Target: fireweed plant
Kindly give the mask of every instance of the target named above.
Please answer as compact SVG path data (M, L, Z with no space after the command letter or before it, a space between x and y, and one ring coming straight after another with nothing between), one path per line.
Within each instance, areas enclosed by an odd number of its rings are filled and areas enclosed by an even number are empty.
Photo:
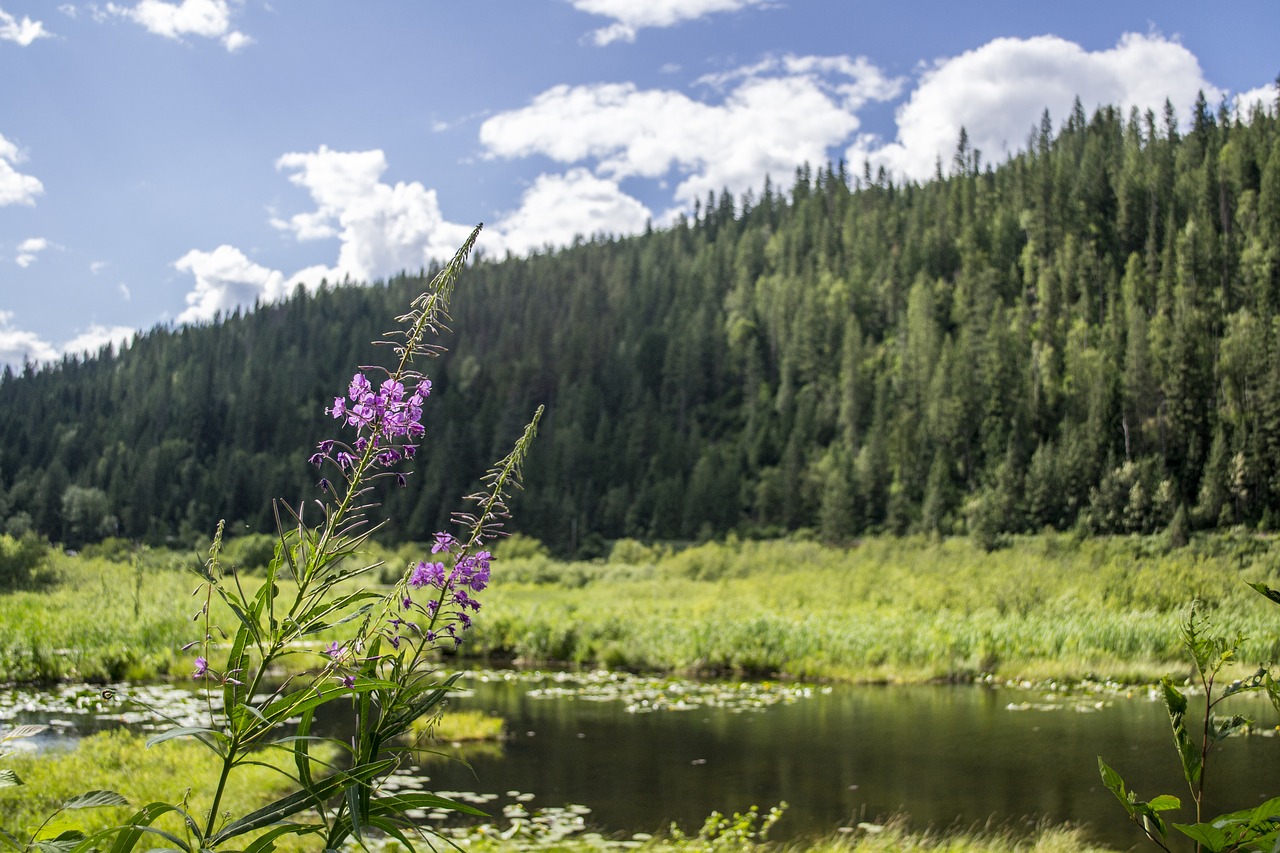
M509 491L519 485L520 471L542 412L540 407L509 454L488 470L482 491L467 498L470 510L454 514L455 531L436 533L429 557L408 567L388 592L351 583L377 566L352 567L364 543L377 528L367 518L376 485L403 484L423 433L422 416L432 385L414 362L444 351L434 341L445 328L448 300L479 232L478 227L381 343L394 347L396 368L363 367L326 411L336 420L342 436L321 441L309 461L321 470L318 525L310 523L302 508L275 502L279 541L262 586L251 594L221 563L222 527L220 522L207 560L199 566L203 602L196 621L204 628L192 677L210 686L209 726L175 727L148 740L149 747L174 738L193 738L217 754L220 768L210 802L149 803L121 827L91 836L65 836L63 849L164 849L268 853L285 834L314 834L324 839L314 847L333 852L352 840L363 846L369 830L392 837L412 849L411 837L426 837L404 814L411 809L443 809L480 814L470 807L429 793L384 791L382 783L404 757L398 742L418 719L439 713L456 676L445 677L438 668L439 653L462 644L490 576L491 556L484 544L501 534ZM224 813L223 798L240 767L268 763L268 750L287 751L283 764L295 790L264 808L239 816ZM349 706L356 732L349 741L321 738L310 733L317 710L338 703ZM274 686L268 677L286 657L311 657L310 667ZM210 607L216 596L236 615L235 634L223 634L210 620ZM305 641L345 625L352 633L323 647ZM176 815L179 822L173 831L154 824L163 815ZM314 746L325 739L337 745L337 757ZM225 662L218 668L211 660L225 648ZM212 698L220 690L221 708Z

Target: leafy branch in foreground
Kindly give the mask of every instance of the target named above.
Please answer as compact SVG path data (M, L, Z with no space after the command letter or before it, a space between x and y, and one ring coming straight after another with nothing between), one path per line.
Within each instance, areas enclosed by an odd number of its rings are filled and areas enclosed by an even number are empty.
M1264 689L1276 709L1280 712L1280 687L1267 665L1260 667L1251 675L1222 687L1217 681L1225 666L1235 662L1245 636L1238 634L1231 636L1216 633L1204 614L1202 604L1194 602L1184 624L1182 640L1194 664L1196 685L1204 697L1204 709L1197 738L1189 728L1187 695L1165 676L1159 687L1170 720L1175 746L1196 816L1193 823L1172 823L1173 828L1193 841L1195 852L1228 853L1239 850L1274 851L1280 842L1280 798L1273 798L1254 808L1228 813L1205 821L1203 811L1208 765L1215 746L1253 723L1241 714L1221 715L1214 712L1226 698ZM1161 814L1181 809L1181 799L1164 793L1146 802L1126 787L1121 775L1099 758L1099 769L1105 787L1115 795L1128 815L1154 844L1171 853L1168 828ZM1262 584L1250 585L1274 603L1280 604L1280 594Z
M482 491L467 498L473 509L454 515L457 531L435 533L430 557L407 566L390 589L372 589L357 582L377 565L363 565L357 558L374 529L367 517L380 481L404 485L421 436L423 411L432 383L415 363L444 351L434 340L446 328L448 300L479 232L478 227L381 343L393 347L395 367L362 366L326 412L355 436L321 440L309 462L326 471L319 483L323 496L310 507L274 502L278 539L263 582L254 589L223 567L221 522L206 560L198 567L203 603L196 619L203 629L193 677L208 685L208 725L173 727L149 739L149 747L177 738L193 739L217 755L218 777L208 803L148 804L123 826L92 837L67 838L68 849L88 850L109 837L113 853L160 845L190 853L235 849L267 853L283 835L317 835L325 850L337 850L351 839L362 844L371 830L412 846L410 838L424 835L405 813L422 807L476 813L471 807L427 793L386 791L381 783L400 764L402 753L395 743L419 718L436 713L454 683L437 668L438 652L459 646L481 605L475 596L488 586L493 558L484 545L502 532L510 490L516 488L542 412L540 406L509 454L488 470ZM293 790L266 806L241 816L224 813L223 802L239 768L266 763L268 749L284 753ZM348 701L355 724L351 741L316 737L311 727L320 708ZM219 599L235 616L235 631L225 634L211 619L211 604ZM318 651L311 638L347 628L351 633ZM286 657L310 657L287 668L295 673L276 682L272 677ZM325 739L336 746L337 758L314 748ZM210 658L225 649L225 663L215 668ZM178 823L160 828L156 819L167 816Z

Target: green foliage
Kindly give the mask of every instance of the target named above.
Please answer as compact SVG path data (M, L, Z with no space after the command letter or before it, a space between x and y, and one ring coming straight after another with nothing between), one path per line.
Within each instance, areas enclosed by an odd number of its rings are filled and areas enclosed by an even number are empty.
M1104 107L1043 122L1032 149L988 171L969 152L943 177L918 186L821 165L798 172L792 187L756 198L721 196L668 229L519 258L476 261L453 317L469 334L433 371L443 394L415 476L371 512L385 542L413 540L449 522L448 495L466 493L527 411L548 402L543 451L530 465L520 527L559 556L602 557L617 539L705 541L729 534L768 536L810 527L837 544L874 532L973 533L989 546L1044 527L1120 533L1163 531L1181 505L1195 529L1276 521L1280 507L1280 116L1197 117L1204 132L1183 136L1168 124ZM419 292L434 269L360 287L327 287L199 326L154 329L127 348L0 380L0 509L52 539L94 534L61 500L71 489L100 490L124 537L156 545L207 537L206 518L225 517L230 531L272 535L275 521L260 494L305 495L312 476L292 463L324 428L323 408L381 318Z
M37 570L45 561L49 552L48 544L31 530L17 538L8 534L0 534L0 592L4 591L29 588L36 585L40 578Z
M710 814L695 837L686 836L674 823L670 828L671 839L679 846L687 849L704 851L739 850L766 842L770 830L783 816L788 805L785 801L770 809L762 818L758 806L753 805L745 812L736 812L729 818L715 811Z

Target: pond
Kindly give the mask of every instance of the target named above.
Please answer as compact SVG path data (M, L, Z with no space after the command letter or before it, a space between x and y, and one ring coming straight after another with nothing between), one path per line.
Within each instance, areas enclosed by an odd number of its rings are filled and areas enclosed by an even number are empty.
M772 683L719 683L650 679L603 673L581 675L489 672L469 674L451 706L500 715L509 734L502 743L466 747L442 746L438 754L418 753L412 776L400 783L473 797L495 816L518 802L530 809L575 806L590 825L607 833L661 832L673 821L694 832L709 812L790 804L771 837L781 839L828 834L841 828L906 814L912 827L1032 829L1038 821L1085 824L1092 839L1123 850L1142 840L1098 779L1097 759L1100 754L1144 797L1169 792L1186 799L1163 706L1143 689L1130 692L1076 689L1060 692L985 686L825 687ZM0 721L54 723L35 746L70 744L79 733L113 725L152 726L142 715L123 715L112 703L99 703L96 688L65 688L50 693L12 692L0 697ZM1280 793L1280 740L1271 726L1260 726L1258 735L1230 739L1210 764L1211 789L1224 794L1221 808L1243 808ZM200 702L182 688L156 687L147 695L174 716L198 711ZM1264 703L1246 702L1244 712L1274 724L1275 713Z

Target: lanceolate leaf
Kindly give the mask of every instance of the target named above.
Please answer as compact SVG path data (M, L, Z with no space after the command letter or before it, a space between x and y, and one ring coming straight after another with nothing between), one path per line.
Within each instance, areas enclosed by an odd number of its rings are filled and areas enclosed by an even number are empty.
M0 741L7 741L13 739L20 739L34 736L43 732L49 728L45 725L20 725L0 735Z
M110 806L129 806L128 800L122 795L116 792L101 790L93 790L64 801L62 808L67 809L75 809Z
M1161 680L1162 693L1170 719L1176 748L1179 754L1185 778L1189 786L1195 789L1198 785L1201 777L1202 767L1201 753L1192 740L1186 728L1185 717L1187 710L1187 698L1175 688L1167 677Z
M345 773L336 774L318 783L310 789L296 792L237 820L227 826L208 840L208 846L215 848L228 839L271 825L308 808L321 804L348 784L365 782L391 769L397 763L393 758L360 766Z

